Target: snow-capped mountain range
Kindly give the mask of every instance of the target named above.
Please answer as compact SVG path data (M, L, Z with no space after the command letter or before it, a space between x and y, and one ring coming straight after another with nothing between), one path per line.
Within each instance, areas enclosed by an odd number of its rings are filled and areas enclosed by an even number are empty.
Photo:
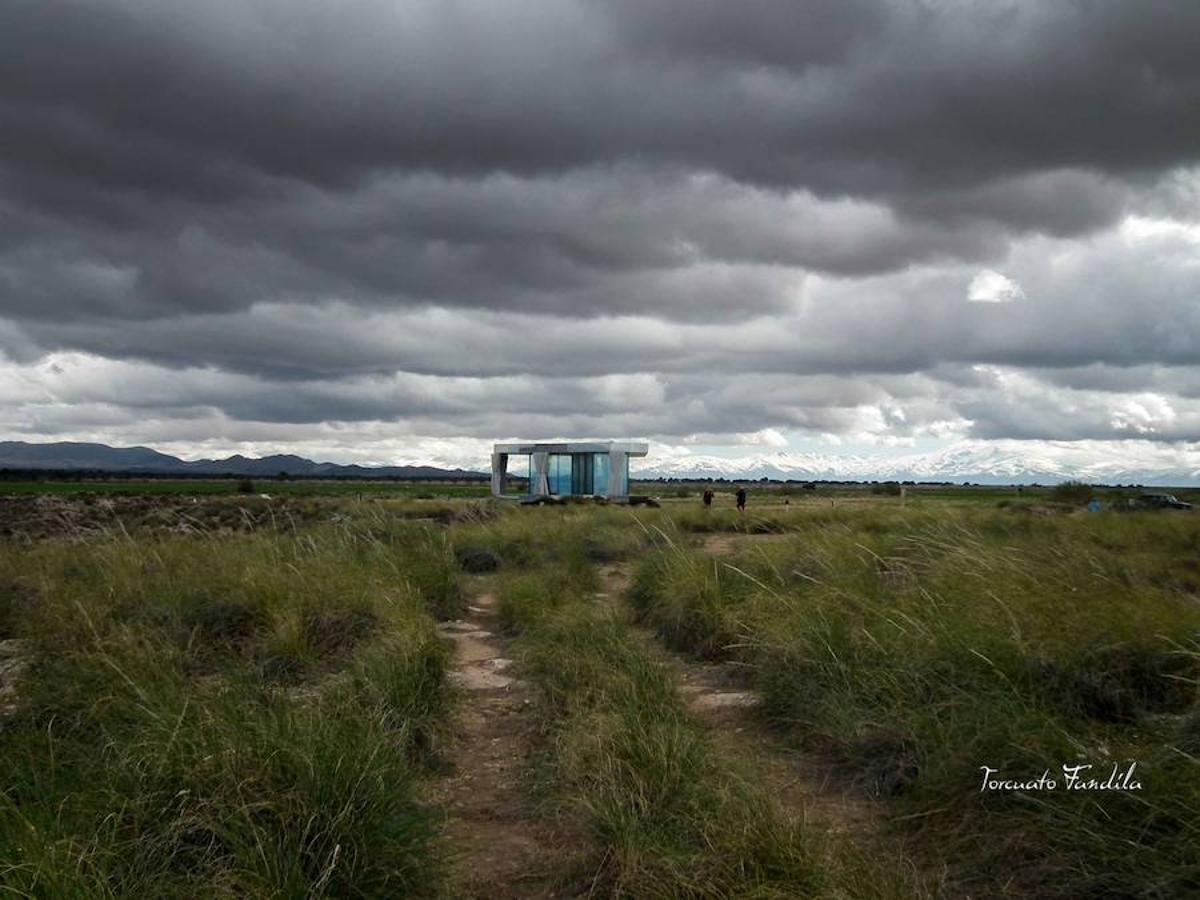
M1109 484L1184 485L1200 484L1200 451L1192 447L1170 447L1143 441L1122 442L1119 453L1099 454L1094 442L963 441L939 450L901 455L773 452L735 458L683 454L633 461L634 477L699 478L859 481L907 480L989 484L1037 483L1053 484L1070 479Z

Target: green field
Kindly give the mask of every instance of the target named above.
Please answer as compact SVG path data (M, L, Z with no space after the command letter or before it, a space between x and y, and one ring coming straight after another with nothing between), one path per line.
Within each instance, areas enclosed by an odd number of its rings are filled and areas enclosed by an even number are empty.
M389 498L485 498L491 495L489 482L332 480L263 478L255 479L99 479L65 480L51 478L30 481L0 480L0 495L173 495L186 496L233 495L244 493L247 480L254 493L292 497L315 496ZM898 485L848 484L819 484L811 491L796 483L747 481L750 502L769 505L837 501L901 502L905 505L950 502L962 504L1033 503L1054 500L1054 487L907 485L902 499ZM706 487L712 487L721 502L730 503L738 485L733 483L634 481L633 493L657 497L664 501L696 501ZM1142 494L1144 489L1100 487L1095 490L1096 497L1106 503ZM1200 500L1200 491L1191 488L1145 489L1170 492L1184 500ZM519 482L509 482L509 494L518 495L525 489Z
M167 487L231 489L227 483L144 483L167 494L103 497L51 493L0 498L0 654L0 892L37 897L193 896L1050 897L1181 897L1200 893L1200 518L1188 512L1091 513L1041 496L876 496L867 491L755 497L743 517L724 493L708 512L692 497L667 497L662 508L500 506L490 501L308 492L309 482L263 484L263 497L177 495ZM455 751L504 691L464 691L454 674L464 665L442 621L490 621L490 641L512 656L519 700L504 714L530 752L463 774ZM511 821L570 836L572 853L544 894L504 873L468 891L463 872L481 860L551 852L504 842ZM1022 782L1073 764L1126 768L1135 763L1139 790L981 789L984 767ZM735 718L702 714L685 676L713 671L757 702ZM501 788L526 799L483 820L459 811L472 794ZM495 597L494 614L474 604Z
M186 480L153 479L131 480L30 481L0 481L0 495L65 495L88 494L111 495L232 495L246 493L240 479ZM486 482L470 483L362 481L341 481L248 479L255 493L290 496L446 497L489 497L490 487Z

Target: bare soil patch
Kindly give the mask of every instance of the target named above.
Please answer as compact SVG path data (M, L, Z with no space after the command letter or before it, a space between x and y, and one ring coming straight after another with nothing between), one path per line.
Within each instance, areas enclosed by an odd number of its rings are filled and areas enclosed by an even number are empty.
M587 844L569 825L540 818L530 802L527 763L534 751L534 738L525 709L530 702L528 685L510 674L511 659L506 654L506 642L498 633L491 594L482 594L468 609L468 618L441 624L442 633L455 644L453 679L465 692L449 753L454 772L434 785L429 798L447 810L446 834L452 849L452 895L461 898L541 898L578 896L587 886L572 882L580 872Z
M702 547L705 552L712 555L728 555L746 546L764 543L776 543L792 539L795 535L784 532L780 533L747 534L739 533L711 533L706 535Z

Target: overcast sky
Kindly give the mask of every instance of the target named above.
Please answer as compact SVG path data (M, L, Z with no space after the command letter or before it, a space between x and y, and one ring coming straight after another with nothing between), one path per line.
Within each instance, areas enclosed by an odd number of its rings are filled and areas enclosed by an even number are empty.
M1101 457L1136 446L1200 453L1200 4L1192 0L529 0L204 0L5 0L0 18L0 438L146 444L188 456L289 451L332 461L473 463L493 438L646 437L663 453L714 452L732 456L814 448L903 453L969 441L1026 441L1031 449L1074 443Z

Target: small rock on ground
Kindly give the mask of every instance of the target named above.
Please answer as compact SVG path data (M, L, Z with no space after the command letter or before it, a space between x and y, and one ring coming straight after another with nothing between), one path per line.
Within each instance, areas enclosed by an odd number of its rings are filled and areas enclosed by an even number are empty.
M690 702L693 707L699 709L707 709L733 707L751 707L759 704L762 700L756 693L742 691L744 692L715 692L699 693Z
M30 651L26 642L18 639L0 640L0 715L8 715L16 710L19 684L30 664Z
M452 682L468 691L480 691L523 687L523 683L511 677L503 675L485 668L475 666L450 672L449 677Z

